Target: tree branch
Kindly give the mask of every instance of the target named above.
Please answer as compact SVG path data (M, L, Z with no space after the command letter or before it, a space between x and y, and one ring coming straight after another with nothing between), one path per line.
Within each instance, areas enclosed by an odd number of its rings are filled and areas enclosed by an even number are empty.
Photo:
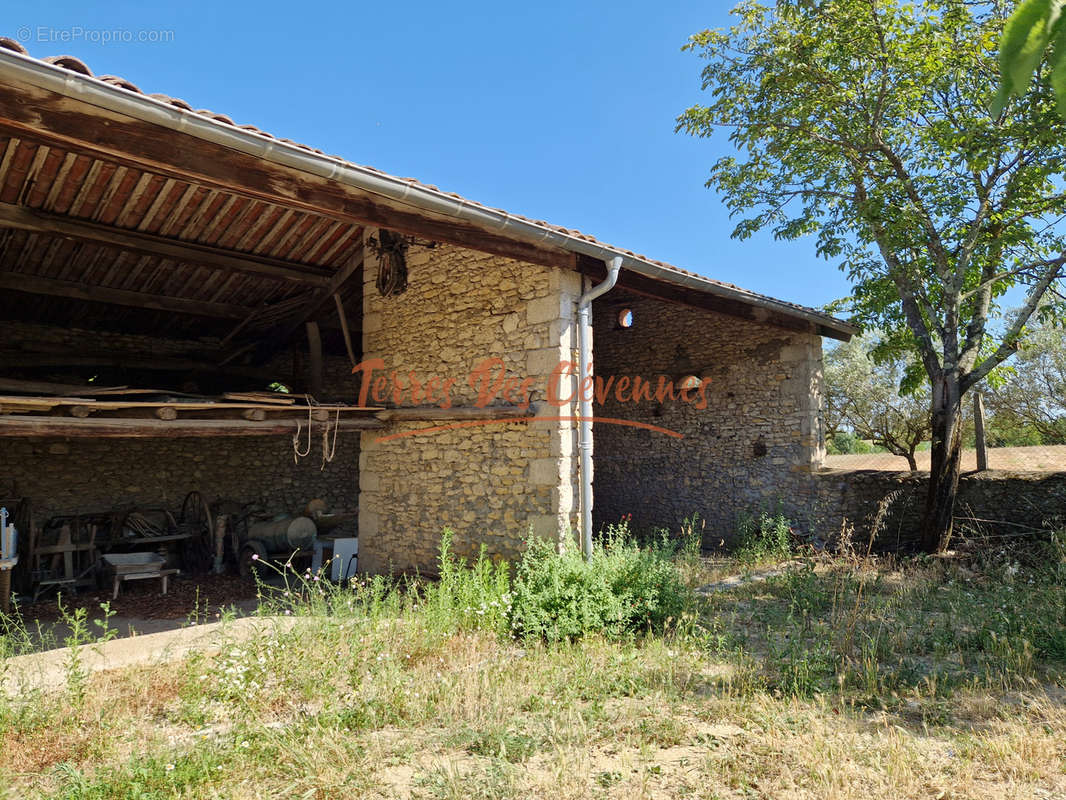
M1014 320L1003 337L1000 347L971 372L960 380L962 391L966 391L987 377L989 373L1016 352L1018 340L1023 330L1037 308L1045 292L1057 279L1061 278L1062 267L1066 262L1066 252L1060 258L1050 262L1037 283L1033 286L1028 294L1027 301L1017 313Z

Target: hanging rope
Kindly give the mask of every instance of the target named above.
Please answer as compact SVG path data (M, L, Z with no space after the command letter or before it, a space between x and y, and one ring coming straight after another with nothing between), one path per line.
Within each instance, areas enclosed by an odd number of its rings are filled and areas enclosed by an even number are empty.
M313 419L312 415L313 411L309 403L308 410L308 416L307 445L304 452L300 452L300 438L302 430L301 422L297 419L297 429L293 436L294 463L298 464L300 458L305 457L310 454L312 443L312 425Z
M327 417L326 425L323 431L322 452L322 461L320 471L324 471L326 464L332 462L335 455L337 438L337 434L339 430L339 423L340 409L338 408L335 415L335 420L333 426L333 433L332 444L330 445L329 440L330 424Z

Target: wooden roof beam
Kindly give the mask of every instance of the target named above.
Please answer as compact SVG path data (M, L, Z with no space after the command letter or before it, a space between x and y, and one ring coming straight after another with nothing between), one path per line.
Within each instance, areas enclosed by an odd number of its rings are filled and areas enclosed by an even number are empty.
M244 306L174 297L99 286L77 282L60 280L13 272L0 272L0 289L73 299L90 302L96 302L204 317L227 319L242 319L247 317L249 309Z
M623 269L620 274L615 288L635 295L696 309L727 315L759 324L838 339L846 338L838 331L796 317L770 311L735 299L721 297L684 287L653 280L645 276ZM602 261L584 256L578 256L578 271L598 281L606 276L606 268ZM607 294L604 299L610 299L613 295Z
M203 265L225 270L301 283L316 287L326 287L334 273L334 269L239 253L218 248L66 217L7 203L0 203L0 226L67 238L182 262Z
M153 438L290 435L297 431L301 421L294 419L285 419L258 421L234 420L181 420L57 417L49 416L0 415L0 437L81 437L104 438ZM336 425L340 434L384 427L384 423L371 417L340 420Z
M296 332L306 324L313 321L316 316L335 294L343 290L347 282L360 273L364 263L363 247L360 247L349 259L345 266L338 270L325 287L312 293L303 309L284 326L277 329L261 344L255 359L256 363L265 363L274 354L285 346ZM232 354L223 360L231 360Z

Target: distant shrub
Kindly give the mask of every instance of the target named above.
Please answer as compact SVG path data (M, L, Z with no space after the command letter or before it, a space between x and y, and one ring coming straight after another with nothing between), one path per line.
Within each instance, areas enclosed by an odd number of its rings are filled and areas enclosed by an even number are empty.
M828 455L841 455L872 454L880 451L880 449L849 431L840 431L827 439L826 446Z
M738 526L738 543L735 555L739 560L748 562L787 558L791 551L792 524L781 512L772 515L765 511L758 515L745 514L741 516Z
M642 631L661 632L677 621L690 602L690 594L671 559L673 548L656 546L641 548L629 538L627 525L611 526L588 561L573 545L566 545L561 552L554 541L532 539L517 567L512 589L510 621L512 634L519 638L540 638L550 642L574 640L591 633L598 633L610 638L623 638Z

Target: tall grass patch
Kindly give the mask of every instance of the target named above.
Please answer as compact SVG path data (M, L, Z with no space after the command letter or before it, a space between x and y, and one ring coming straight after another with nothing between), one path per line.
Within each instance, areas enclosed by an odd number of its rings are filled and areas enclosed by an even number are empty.
M747 563L754 563L788 558L792 549L792 524L782 513L772 514L765 511L758 514L745 514L740 517L737 528L738 543L735 555L738 560Z
M452 548L454 533L447 528L443 531L438 556L439 581L421 585L422 609L427 622L443 632L452 632L458 630L485 630L504 634L508 629L508 614L511 608L509 564L503 561L494 562L487 556L485 545L481 545L477 558L471 563L455 555Z

